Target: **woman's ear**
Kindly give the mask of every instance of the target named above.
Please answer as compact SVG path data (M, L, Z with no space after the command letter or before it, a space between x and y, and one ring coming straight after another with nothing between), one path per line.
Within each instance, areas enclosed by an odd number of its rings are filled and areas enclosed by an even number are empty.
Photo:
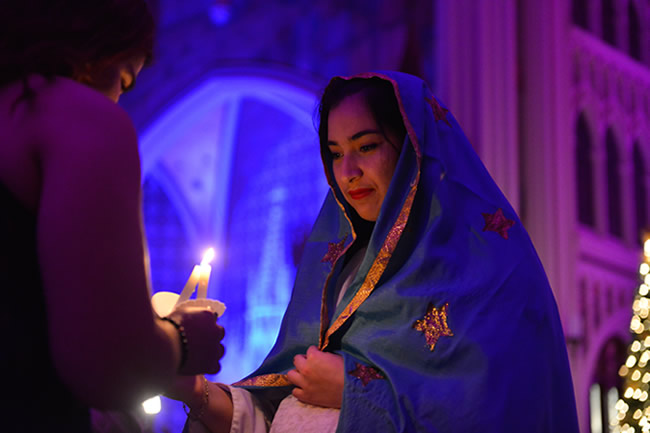
M82 83L101 91L108 89L114 84L115 76L119 73L118 68L116 63L104 61L93 63L85 63L79 70L79 74L77 80Z
M76 69L72 79L81 83L92 87L94 82L93 77L93 72L94 68L91 63L86 63Z

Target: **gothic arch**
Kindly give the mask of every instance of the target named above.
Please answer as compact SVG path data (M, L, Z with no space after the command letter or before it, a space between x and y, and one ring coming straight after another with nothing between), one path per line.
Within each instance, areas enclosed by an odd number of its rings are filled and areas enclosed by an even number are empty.
M177 198L173 197L175 190L166 186L166 179L162 176L148 176L143 185L143 203L146 210L143 215L149 249L149 258L150 268L160 270L150 275L153 288L159 290L168 290L172 288L181 288L185 282L188 270L192 267L196 260L190 247L193 243L193 234L187 231L193 227L182 226L180 213L184 208L173 205Z
M622 339L617 336L612 336L605 341L599 354L594 372L594 376L590 378L590 409L592 422L600 423L603 430L607 430L608 426L615 420L611 418L614 412L615 405L622 393L623 382L618 373L619 368L625 362L627 351L628 339ZM600 414L600 419L593 419Z
M599 326L588 344L585 358L585 366L584 377L586 380L582 381L584 388L580 390L576 389L576 393L580 393L584 396L588 396L591 384L593 378L597 377L597 373L599 366L599 360L608 342L613 339L620 340L626 344L631 341L629 329L629 322L632 316L631 304L619 308L611 315ZM589 418L587 399L583 397L582 401L585 402L579 409Z
M192 241L221 230L225 215L210 208L219 207L219 203L209 203L211 194L226 200L228 194L225 190L230 172L229 162L232 154L241 101L248 98L262 101L287 113L308 128L313 129L313 113L318 87L313 83L308 83L283 69L275 71L267 66L263 68L250 67L224 68L212 71L194 88L181 95L155 120L145 130L139 138L144 180L149 176L156 177L168 194L171 201L179 210L179 216ZM215 221L207 222L199 214L207 214L216 212ZM205 146L207 142L220 143L219 148ZM213 127L206 126L204 122L211 122Z
M291 290L295 263L292 252L304 238L317 214L329 188L323 174L313 116L321 85L304 78L298 71L261 66L213 69L190 90L179 95L144 131L140 139L144 181L153 181L165 195L186 234L190 250L195 252L195 264L205 246L214 246L222 262L214 262L208 294L224 301L230 312L221 320L229 330L226 343L231 354L222 365L226 381L239 380L259 364L273 342ZM227 287L237 287L237 290L222 290ZM152 268L152 275L162 270ZM300 201L300 206L288 207ZM221 272L227 265L229 272Z

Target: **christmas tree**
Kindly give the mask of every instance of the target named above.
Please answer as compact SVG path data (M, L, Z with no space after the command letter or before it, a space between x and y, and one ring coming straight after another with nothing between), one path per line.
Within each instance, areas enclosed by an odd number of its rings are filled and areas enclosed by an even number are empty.
M616 433L631 433L650 432L650 402L649 398L650 386L650 320L649 316L650 310L650 238L646 238L644 245L644 257L639 269L640 282L633 305L633 314L630 324L630 330L633 336L633 341L628 350L628 356L625 363L619 370L619 375L624 378L623 396L616 404L617 416L612 431Z

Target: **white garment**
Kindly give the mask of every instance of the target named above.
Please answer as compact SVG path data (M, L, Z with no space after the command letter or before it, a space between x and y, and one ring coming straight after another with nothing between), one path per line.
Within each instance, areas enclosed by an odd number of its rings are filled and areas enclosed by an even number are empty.
M337 427L340 410L332 408L324 408L302 403L290 394L282 400L271 423L269 414L265 412L257 399L248 391L242 388L230 387L232 393L234 410L230 433L334 433ZM208 433L197 429L196 433ZM195 433L193 429L191 433Z
M234 387L229 387L232 394L233 404L233 418L230 433L334 433L337 427L340 409L320 407L302 403L290 394L282 400L274 416L270 416L264 409L262 404L255 396L245 389ZM337 306L355 277L365 255L366 248L361 248L348 262L338 278L336 288ZM197 433L204 433L197 429Z
M264 410L264 405L252 394L246 390L239 388L228 386L230 391L233 404L233 415L230 432L233 433L264 433L268 432L271 425L272 414ZM187 433L212 433L204 425L201 421L187 417Z

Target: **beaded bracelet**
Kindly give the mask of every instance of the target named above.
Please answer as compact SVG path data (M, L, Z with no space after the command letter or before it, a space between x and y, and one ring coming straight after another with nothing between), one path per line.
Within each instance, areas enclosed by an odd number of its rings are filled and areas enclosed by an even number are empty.
M192 413L183 402L183 408L186 414L190 419L195 420L201 420L209 404L209 384L207 379L202 375L203 382L203 386L204 392L202 405L200 407L198 415L192 415Z
M170 323L174 326L177 331L179 335L181 347L181 357L180 364L178 370L180 371L184 366L187 359L188 351L188 342L187 335L183 326L174 320L168 317L164 317L161 319Z

